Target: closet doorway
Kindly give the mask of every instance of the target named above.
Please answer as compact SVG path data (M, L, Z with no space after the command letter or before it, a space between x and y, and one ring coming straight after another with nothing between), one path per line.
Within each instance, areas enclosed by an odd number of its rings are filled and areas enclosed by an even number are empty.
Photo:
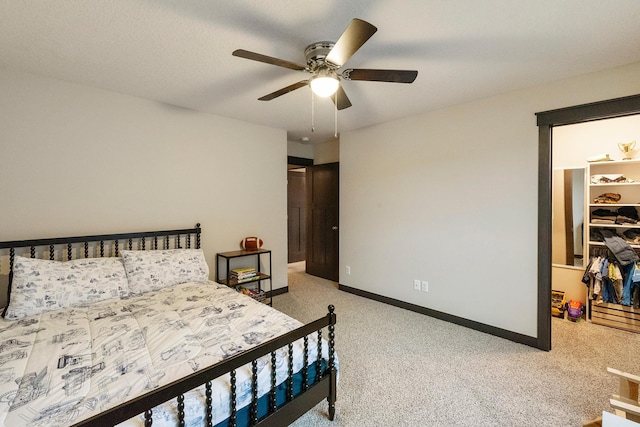
M538 157L539 161L538 196L538 280L537 347L547 351L551 350L551 318L552 242L552 151L553 129L559 126L583 123L592 121L640 114L640 94L632 96L548 111L536 113L539 132L539 148Z

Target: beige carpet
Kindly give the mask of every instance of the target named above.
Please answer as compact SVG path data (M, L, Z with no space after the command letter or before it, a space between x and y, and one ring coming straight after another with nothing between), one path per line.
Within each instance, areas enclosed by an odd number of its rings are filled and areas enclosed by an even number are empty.
M326 416L326 402L322 403L294 423L295 427L324 426L580 426L583 421L594 418L604 410L611 411L607 398L618 389L618 381L606 371L607 366L640 375L640 335L596 325L583 321L578 323L552 318L552 352L545 352L489 335L337 290L337 283L304 274L303 263L290 266L289 293L274 297L274 307L306 323L325 314L327 305L335 304L337 317L336 345L340 366L336 419L331 423Z

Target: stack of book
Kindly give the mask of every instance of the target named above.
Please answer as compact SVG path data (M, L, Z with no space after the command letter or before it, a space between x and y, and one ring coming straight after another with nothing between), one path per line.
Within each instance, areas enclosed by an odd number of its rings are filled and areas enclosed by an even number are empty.
M252 281L258 279L258 276L255 268L247 267L232 269L231 272L230 278L238 283L242 283Z

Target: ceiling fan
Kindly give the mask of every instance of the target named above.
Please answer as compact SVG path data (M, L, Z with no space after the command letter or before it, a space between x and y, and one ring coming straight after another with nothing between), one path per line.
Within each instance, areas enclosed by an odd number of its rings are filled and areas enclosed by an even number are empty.
M409 70L363 69L347 69L338 71L347 61L377 30L375 26L363 20L355 18L348 26L336 42L323 41L310 44L305 50L306 66L292 62L241 49L236 50L231 54L235 56L300 71L304 71L313 74L310 78L293 84L259 98L262 101L268 101L305 86L309 85L314 93L319 96L331 96L338 110L346 109L352 105L339 80L357 80L402 83L411 83L416 79L418 72Z

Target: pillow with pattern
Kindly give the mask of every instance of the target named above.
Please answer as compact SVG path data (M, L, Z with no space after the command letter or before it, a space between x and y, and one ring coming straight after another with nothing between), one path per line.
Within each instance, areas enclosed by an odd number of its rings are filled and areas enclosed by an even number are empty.
M153 291L191 281L206 281L209 277L209 270L202 249L169 249L165 250L123 250L122 255L130 291L135 296L146 292Z
M39 259L16 256L14 262L10 298L5 316L6 320L15 320L49 311L70 307L85 306L104 299L126 297L130 293L127 279L122 259L114 257L78 259L64 262Z

